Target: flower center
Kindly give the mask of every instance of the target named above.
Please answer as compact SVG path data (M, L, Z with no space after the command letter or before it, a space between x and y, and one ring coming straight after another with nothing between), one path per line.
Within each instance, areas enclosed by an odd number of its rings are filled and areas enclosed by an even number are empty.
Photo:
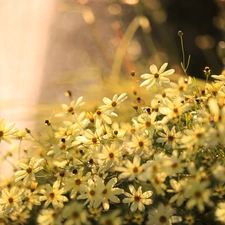
M109 153L109 158L112 158L110 159L114 158L114 153Z
M174 136L170 135L168 137L168 141L170 141L170 142L174 141L175 137L174 139Z
M3 137L4 133L3 131L0 131L0 137Z
M142 141L141 141L137 144L139 144L139 147L143 147L144 146L144 142Z
M55 195L52 191L49 195L51 199L54 199Z
M112 107L116 107L117 105L117 104L114 100L111 104Z
M159 74L157 73L153 75L155 76L153 77L158 78L159 76Z
M31 169L30 167L26 169L26 171L27 173L31 173L32 171L32 167Z
M95 194L95 191L93 190L92 190L88 193L92 196L96 195Z
M135 196L134 199L134 201L139 202L141 198L139 197L141 196Z
M166 223L167 219L165 216L160 216L159 220L161 224L162 223Z
M92 142L95 143L97 143L97 138L93 137L95 138L92 138Z
M75 182L76 185L80 185L81 184L81 180L80 179L76 179Z
M71 112L69 113L73 112L74 108L73 110L73 107L69 107L68 110L68 112Z
M8 201L10 204L13 203L14 199L13 201L13 198L10 197L8 200Z

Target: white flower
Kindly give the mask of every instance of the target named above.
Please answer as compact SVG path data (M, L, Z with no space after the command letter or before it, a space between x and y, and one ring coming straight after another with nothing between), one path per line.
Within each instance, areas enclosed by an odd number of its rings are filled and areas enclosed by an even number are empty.
M169 63L164 63L158 71L158 68L154 64L149 67L151 73L146 73L141 75L141 78L146 80L143 82L142 82L140 86L146 86L146 89L149 90L155 85L158 86L162 86L162 83L169 83L170 81L170 79L164 76L172 75L175 71L174 69L170 69L166 71L165 70L168 64Z
M112 99L112 100L108 98L104 97L103 100L103 102L106 104L99 107L99 108L105 112L111 113L120 107L121 103L125 100L127 99L127 95L126 93L122 93L122 94L118 96L118 94L115 94Z
M41 165L41 164L44 159L41 159L37 160L33 157L32 157L28 165L24 163L19 163L19 166L24 170L20 170L16 172L15 173L15 177L16 177L15 181L23 180L23 183L26 184L29 182L33 181L37 178L35 178L35 174L43 168Z
M150 211L149 213L147 225L172 225L172 217L174 213L174 210L169 206L171 205L165 205L161 204L155 209Z
M12 123L6 127L5 121L3 118L0 122L0 143L2 139L3 140L9 144L11 144L11 140L10 140L9 136L16 132L17 131L12 131L12 129L15 125L15 123Z
M215 211L215 216L217 220L223 223L225 223L225 202L222 202L218 203L218 204Z
M152 204L153 200L149 198L152 196L153 192L151 191L147 191L143 193L142 192L142 186L139 186L138 190L135 190L134 186L133 185L129 185L129 189L131 193L131 194L127 192L123 193L129 198L125 198L123 199L123 203L131 203L131 207L130 208L131 212L135 212L138 208L138 210L143 212L145 209L145 205L149 205Z

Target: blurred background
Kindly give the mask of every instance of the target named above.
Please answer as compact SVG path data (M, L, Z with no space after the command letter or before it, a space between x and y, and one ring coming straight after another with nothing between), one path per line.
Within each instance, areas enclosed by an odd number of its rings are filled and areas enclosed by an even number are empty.
M43 110L42 106L46 104L61 103L65 101L64 91L71 90L76 98L81 95L87 97L87 101L94 96L101 98L105 91L109 90L108 83L112 82L112 78L120 82L130 80L130 71L135 71L138 76L143 73L149 71L149 65L154 63L158 66L165 62L169 62L169 66L175 68L177 74L184 74L180 65L182 58L180 39L177 34L180 29L183 33L184 46L186 59L191 56L190 64L187 73L192 76L204 79L203 71L205 66L209 66L213 74L220 74L223 68L225 52L224 32L225 26L224 12L225 4L223 0L201 0L195 1L175 0L56 0L40 1L0 0L0 52L1 56L0 81L1 117L6 117L10 120L16 119L28 121L30 114L40 114L36 110L36 104L39 103L39 109Z
M101 101L104 96L110 97L116 93L126 92L132 96L132 86L139 87L138 76L149 71L149 66L154 63L158 66L165 62L169 62L169 67L175 68L177 76L173 79L185 74L181 68L182 55L180 39L177 32L182 30L186 60L191 55L190 64L186 74L205 80L203 71L205 66L209 66L213 74L221 74L225 61L225 44L224 40L225 22L225 0L200 0L196 1L178 0L52 0L45 1L35 0L0 0L0 119L5 118L7 123L14 122L22 129L42 123L42 119L48 117L60 107L60 103L70 103L63 93L68 90L72 91L74 98L84 96L87 106L93 109L97 104L95 100ZM135 71L136 75L135 79L129 75L131 71ZM0 149L3 150L4 146L1 142Z

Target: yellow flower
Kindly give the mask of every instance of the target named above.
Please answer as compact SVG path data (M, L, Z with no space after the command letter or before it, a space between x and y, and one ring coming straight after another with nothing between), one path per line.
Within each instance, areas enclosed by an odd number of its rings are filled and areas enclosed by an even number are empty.
M23 192L23 190L19 190L17 187L13 187L9 190L5 188L2 190L2 194L0 200L0 204L5 213L10 213L11 211L19 209L21 201L21 196Z
M129 198L124 198L123 201L123 203L131 203L130 211L134 212L138 209L140 211L144 211L145 209L145 205L149 205L152 204L153 200L149 198L152 196L153 192L151 191L147 191L143 193L142 192L142 186L139 186L138 190L135 190L134 186L133 185L129 185L129 189L131 193L132 194L125 192L124 194Z
M64 204L62 203L68 201L68 198L66 196L62 195L65 192L64 188L59 189L59 182L56 181L53 185L52 188L50 184L46 184L45 189L41 189L40 193L44 195L42 196L41 196L39 200L42 201L46 201L44 205L45 209L46 208L52 203L52 204L55 209L58 208L62 208Z
M24 170L20 170L16 172L15 173L15 182L20 181L18 180L23 180L23 183L26 184L29 182L33 181L37 178L35 178L35 173L36 173L42 169L43 167L40 165L44 159L42 159L36 160L33 156L30 160L29 165L28 165L24 163L19 163L19 166Z
M15 123L11 123L10 125L6 127L5 121L3 118L0 122L0 143L2 139L3 140L9 144L11 144L11 141L9 137L11 135L14 133L15 133L15 131L11 131L12 129L15 125Z
M162 86L162 83L169 83L170 81L170 79L164 76L172 75L175 71L174 69L170 69L166 71L165 70L168 64L169 63L164 63L158 71L158 68L154 64L149 67L151 73L146 73L141 75L141 78L146 80L143 82L142 82L140 86L146 86L146 89L148 90L152 89L150 88L156 85L157 87Z

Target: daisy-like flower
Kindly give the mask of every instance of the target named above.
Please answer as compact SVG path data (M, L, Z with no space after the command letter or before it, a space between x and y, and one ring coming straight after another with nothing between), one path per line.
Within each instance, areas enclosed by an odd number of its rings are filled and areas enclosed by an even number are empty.
M2 139L3 140L9 144L11 144L10 135L11 135L17 131L12 131L12 129L15 125L15 123L11 123L10 125L6 126L5 120L3 118L0 122L0 143Z
M160 131L156 133L160 136L160 137L156 139L156 142L159 143L166 144L164 145L166 149L176 149L180 143L181 138L182 136L181 132L176 132L176 127L174 126L170 129L166 126L168 125L164 125L163 128L163 132Z
M105 211L109 210L110 206L109 201L113 202L114 203L119 203L120 201L120 199L115 195L119 195L123 193L124 192L123 189L117 188L114 187L117 182L117 178L113 178L108 181L108 182L105 186L103 191L102 192L102 198L103 196L102 204Z
M56 209L42 209L38 215L37 220L38 224L49 225L61 225L62 223L62 218L59 216L61 215L59 211Z
M185 196L188 200L186 204L186 208L188 209L192 209L194 206L198 206L197 207L200 212L203 212L205 208L205 204L209 206L213 206L213 202L210 200L211 194L211 189L207 188L208 187L210 183L208 181L204 181L200 182L197 180L190 180L185 188Z
M172 217L174 213L174 210L169 206L171 205L165 205L161 204L155 209L150 211L149 213L147 225L172 225Z
M10 213L11 211L19 209L21 201L21 197L23 192L23 190L21 190L16 187L13 187L9 190L5 188L2 191L1 197L0 200L0 205L6 214Z
M167 76L172 75L175 71L174 69L170 69L165 71L166 67L167 67L168 63L164 63L160 68L159 71L156 65L151 65L149 69L150 69L150 73L146 73L141 75L141 78L146 80L143 82L142 82L140 86L145 86L147 90L149 90L154 86L162 86L162 83L169 83L170 81L170 79L164 76Z
M151 150L150 146L151 148L152 143L150 137L145 134L136 134L132 135L132 141L127 143L127 146L134 150L135 153L140 154L144 152L144 151L147 152L148 155L151 155L152 154Z
M79 97L76 102L74 99L70 104L71 105L62 104L61 106L64 112L63 115L68 116L72 114L72 115L74 114L76 109L77 109L81 106L85 104L86 103L82 102L83 100L83 96Z
M131 203L131 207L130 208L131 212L135 212L138 208L138 210L143 212L145 209L145 205L149 205L152 204L153 200L149 198L152 196L153 192L151 191L147 191L143 193L142 192L142 186L139 186L139 187L136 191L133 185L129 185L129 187L130 193L126 192L124 194L129 198L124 198L123 201L123 203Z
M112 122L111 118L108 116L117 116L117 114L113 113L114 112L110 113L106 112L100 109L97 109L94 115L93 116L95 123L95 124L97 128L101 126L101 125L105 123L107 124L111 124Z
M122 172L119 176L118 178L121 179L128 178L129 180L133 180L141 175L141 174L144 170L144 168L141 164L141 159L139 155L135 155L132 162L128 160L126 161L124 166L118 167L115 168L116 171Z
M38 159L38 160L33 157L32 157L28 165L24 163L19 163L19 166L23 169L16 172L15 173L15 182L17 182L19 180L23 180L23 182L25 185L30 182L35 180L35 173L36 173L44 168L41 165L44 159Z
M156 114L150 114L150 115L147 113L144 113L140 114L137 118L133 118L132 121L137 128L142 131L148 131L149 135L153 135L155 130L156 128L157 130L157 125L155 121L156 117Z
M106 224L115 225L121 225L123 224L122 219L122 217L119 217L119 214L122 212L119 210L112 210L112 212L106 214L101 216L101 218L99 220L99 225L108 225Z
M126 93L122 93L122 94L118 96L118 94L115 94L112 99L112 100L108 98L104 97L103 100L103 102L106 104L99 107L99 108L105 112L111 113L115 111L117 108L118 110L120 106L123 101L127 99L127 95Z
M176 193L170 198L169 202L171 203L176 202L176 204L179 208L183 203L185 199L184 192L184 191L186 184L186 180L181 180L177 181L174 179L170 179L170 181L169 181L172 188L173 189L167 189L167 192L172 193Z
M122 158L122 150L123 146L122 146L118 143L112 143L110 146L106 145L103 146L102 151L102 152L98 154L98 158L102 161L102 164L108 168L112 166L118 165Z
M72 225L77 224L75 225L89 224L87 216L87 212L82 204L75 202L73 202L63 208L62 217L66 219L65 223L63 224L68 225Z
M163 123L167 123L168 121L181 115L185 112L189 110L191 105L189 103L185 102L183 98L179 96L178 97L171 101L172 100L167 99L166 103L162 107L161 106L159 110L161 114L165 115L165 116L162 121Z
M66 177L65 181L66 185L65 187L66 191L70 191L70 197L73 198L78 194L76 193L81 193L85 188L86 184L87 186L87 181L90 177L90 173L84 174L83 169L84 171L84 168L80 168L79 170L74 169L73 173L70 177Z
M222 202L218 203L218 204L216 208L215 213L216 220L221 222L224 223L225 223L225 202Z
M68 198L62 194L66 191L65 190L64 188L59 189L60 186L59 182L56 181L52 187L50 184L46 184L45 189L41 189L40 192L44 196L40 196L40 201L45 201L44 206L46 209L51 203L55 209L60 208L62 208L64 204L63 203L68 201Z
M100 144L100 138L102 135L102 130L97 128L95 132L91 131L93 130L87 129L83 132L85 133L81 136L77 136L76 138L76 142L79 143L83 144L83 145L92 148L90 147L94 147L99 144Z
M91 207L98 208L102 202L103 198L102 195L101 195L104 189L104 187L103 182L101 178L97 176L96 175L94 179L90 179L89 178L88 183L84 188L83 193L80 194L77 198L77 200L86 199L85 203L84 203L85 205L89 203L90 208Z

